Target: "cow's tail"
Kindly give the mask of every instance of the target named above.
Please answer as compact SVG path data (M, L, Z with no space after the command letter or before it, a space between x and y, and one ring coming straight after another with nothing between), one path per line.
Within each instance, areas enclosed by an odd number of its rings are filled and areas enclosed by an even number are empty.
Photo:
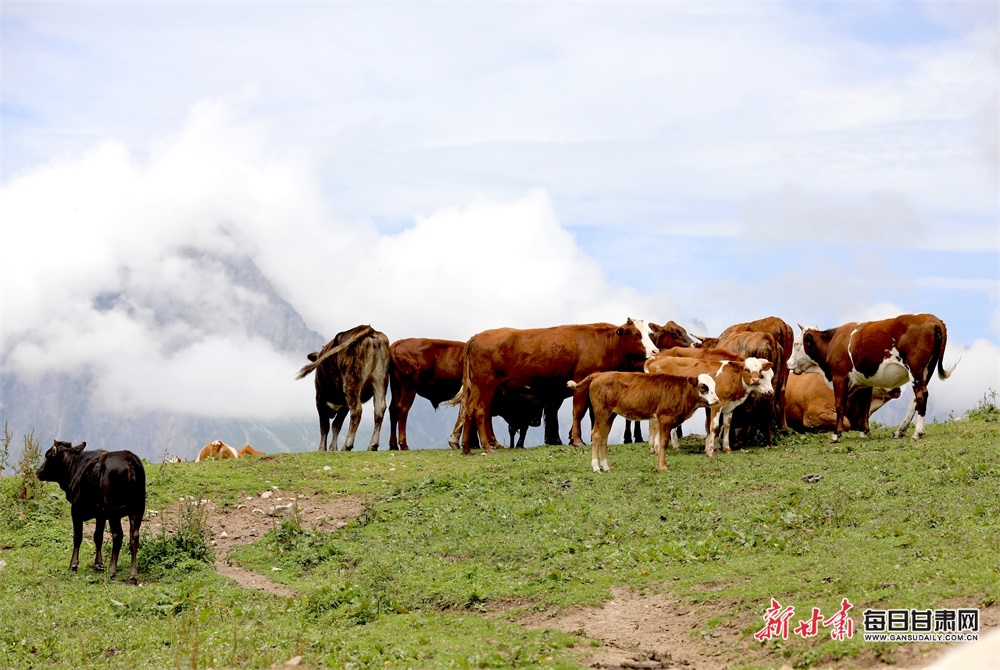
M354 335L345 342L324 352L313 361L301 368L296 375L297 380L303 378L315 370L328 358L339 353L352 345L357 341L374 333L374 329L370 326L366 327Z
M943 366L943 360L947 339L947 333L944 324L935 325L934 338L935 336L935 356L937 359L937 365L938 377L943 380L949 378L961 359L961 357L946 369ZM933 364L929 367L933 370Z
M574 394L581 392L589 395L589 389L594 379L598 373L596 372L589 375L579 382L571 380L567 382L567 387L574 390Z
M465 388L464 384L460 388L456 395L452 398L441 403L448 406L455 406L460 404L462 400L463 393Z

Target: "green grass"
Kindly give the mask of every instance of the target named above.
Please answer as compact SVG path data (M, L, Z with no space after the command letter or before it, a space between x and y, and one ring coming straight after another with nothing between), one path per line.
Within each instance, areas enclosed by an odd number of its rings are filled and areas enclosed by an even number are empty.
M186 544L146 534L143 550L151 554L138 589L89 571L86 543L78 575L67 571L71 548L68 504L52 484L36 500L20 501L19 477L0 479L0 617L0 667L266 667L300 654L313 666L362 668L575 667L585 645L579 636L519 626L521 614L604 602L614 586L671 593L693 603L722 604L727 612L705 621L704 631L726 623L739 627L747 651L761 647L752 638L772 597L796 608L796 620L815 605L830 615L849 597L858 632L865 607L992 606L1000 597L1000 423L985 411L966 421L930 425L923 441L892 439L890 429L877 427L865 442L851 434L835 445L825 435L789 436L774 448L751 448L709 459L688 439L681 453L668 453L668 472L656 472L645 445L611 446L611 473L591 473L589 448L547 447L468 457L444 449L403 453L299 453L236 461L147 466L150 509L166 509L185 494L230 505L270 487L322 496L361 495L369 501L360 518L335 533L319 532L291 518L258 542L231 552L230 559L288 585L303 596L286 598L246 591L218 575ZM767 666L812 664L891 657L893 646L864 643L857 632L850 642L794 638L773 645ZM824 476L813 485L801 478L813 472Z

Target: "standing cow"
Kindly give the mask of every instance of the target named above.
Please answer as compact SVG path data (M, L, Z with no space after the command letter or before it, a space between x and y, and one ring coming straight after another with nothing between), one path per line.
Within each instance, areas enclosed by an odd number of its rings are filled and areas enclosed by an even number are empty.
M389 446L391 450L399 449L408 450L406 431L408 415L413 403L418 395L430 401L435 410L440 404L453 398L461 388L461 381L464 369L465 343L460 341L422 338L408 338L393 342L390 347L389 384L391 395L389 406L390 431Z
M119 553L124 537L121 520L124 515L129 518L129 547L131 558L129 581L134 583L137 579L137 556L140 528L144 514L146 500L145 473L141 460L131 451L84 451L86 441L74 447L68 442L54 441L53 446L46 452L43 463L36 473L39 480L57 482L70 502L73 527L73 550L70 566L70 571L76 571L79 564L79 550L82 540L84 520L96 519L94 536L95 550L94 570L103 570L102 546L105 523L109 524L112 537L112 550L109 573L112 578L116 575Z
M936 365L939 378L948 379L958 362L945 371L943 361L947 338L946 326L936 315L919 314L872 322L850 323L824 331L800 326L801 334L795 339L788 366L796 374L820 370L833 387L836 406L836 423L831 440L838 443L842 431L846 429L845 418L850 390L857 386L867 387L894 388L911 381L914 393L907 414L894 433L897 438L904 435L916 411L917 417L913 440L923 436L928 393L927 386ZM855 426L865 438L869 429L867 408L859 417L860 425Z
M386 408L386 391L388 383L389 355L389 339L383 334L366 324L337 334L322 350L307 355L311 362L298 371L296 379L301 379L315 370L316 403L320 426L319 451L327 451L327 436L332 422L331 449L336 452L339 433L349 411L350 424L343 448L347 452L353 449L356 433L360 424L363 404L374 397L375 424L368 451L378 450L380 431Z
M603 323L520 330L507 328L485 331L474 336L467 343L461 402L463 452L468 454L473 427L478 430L480 442L486 452L498 444L492 426L491 404L498 389L502 387L508 390L532 389L532 393L545 398L547 414L552 405L572 395L565 383L574 380L581 380L592 372L611 370L640 370L645 359L654 355L657 351L650 339L648 327L643 321L630 319L621 326ZM574 444L580 443L580 423L574 420L571 435Z

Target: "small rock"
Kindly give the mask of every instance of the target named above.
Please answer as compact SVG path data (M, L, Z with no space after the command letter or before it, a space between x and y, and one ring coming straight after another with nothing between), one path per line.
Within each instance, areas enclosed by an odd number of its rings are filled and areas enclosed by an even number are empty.
M272 566L271 571L281 571L281 568L279 567L273 567Z
M7 565L6 561L0 560L0 569L2 569L6 567Z
M820 481L823 477L823 475L813 473L815 474L809 474L802 477L803 481L810 483L816 483Z
M331 466L324 466L323 469L324 471L328 471L332 470Z
M229 536L227 532L225 531L224 531L220 533L219 537L222 538L228 538Z
M273 495L271 491L265 491L260 494L260 498L264 499L268 499L269 498Z

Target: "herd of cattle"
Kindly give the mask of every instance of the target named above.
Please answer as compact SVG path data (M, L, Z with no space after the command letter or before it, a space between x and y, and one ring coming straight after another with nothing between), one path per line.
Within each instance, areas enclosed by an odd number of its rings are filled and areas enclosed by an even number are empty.
M866 435L871 411L899 393L899 387L909 380L914 389L907 415L894 434L902 437L916 413L914 440L923 436L928 382L936 367L940 379L949 377L957 362L946 370L942 363L947 339L945 324L934 315L923 314L865 323L851 323L825 331L806 327L794 340L791 327L776 316L733 326L716 338L693 337L673 321L662 327L632 319L620 326L605 323L522 330L508 328L484 331L465 342L421 339L390 340L368 325L340 333L298 372L299 379L315 371L316 400L320 423L320 450L326 450L331 421L333 450L348 412L352 422L343 449L352 450L364 402L374 397L375 425L369 449L376 450L390 387L390 449L406 449L406 415L418 394L437 406L444 401L461 405L450 445L468 454L477 443L487 452L498 445L491 421L495 414L508 420L512 445L516 430L522 447L526 428L545 420L545 442L560 444L556 412L565 398L574 397L570 443L582 446L580 422L591 411L592 468L607 471L607 438L615 415L636 422L649 419L650 446L663 470L668 433L676 449L679 426L699 407L706 407L706 453L713 455L717 429L722 431L722 451L730 451L730 429L741 422L745 430L759 429L769 441L773 426L801 429L832 428L834 442L851 426ZM130 451L84 451L85 445L54 441L36 474L39 480L58 482L71 505L73 548L70 569L77 570L84 520L95 519L95 569L103 570L102 547L105 524L109 523L112 539L110 575L114 577L124 536L120 518L129 517L130 581L136 582L139 531L146 508L145 472L141 460ZM262 454L249 445L239 451L217 439L201 448L197 461ZM642 440L637 423L625 436Z
M649 420L650 447L658 456L658 468L665 469L665 446L668 435L676 449L679 426L699 407L706 407L706 454L713 455L718 432L723 451L730 451L730 432L744 440L758 431L769 444L774 428L804 430L832 429L834 442L851 427L866 435L870 413L899 394L902 384L913 383L913 399L895 435L901 438L916 414L915 440L924 434L928 382L936 366L940 379L949 377L956 364L945 370L942 361L947 340L945 324L934 315L922 314L864 323L850 323L828 330L801 327L797 338L788 324L774 316L729 327L716 338L693 335L672 321L662 326L631 318L620 326L604 323L531 329L504 328L484 331L466 341L414 338L393 341L367 324L337 334L321 351L308 354L309 363L298 372L298 380L314 372L320 431L319 450L337 449L338 436L348 415L351 419L343 450L352 450L364 402L374 399L374 430L367 449L376 451L386 408L390 416L389 449L407 449L406 426L409 411L418 394L437 408L442 402L461 405L449 445L466 453L480 445L487 452L499 445L491 421L497 415L508 421L511 445L523 446L527 426L544 424L545 444L561 444L557 413L565 398L574 398L569 443L582 447L581 420L590 411L593 469L607 471L607 438L615 415L626 419L625 442L642 440L638 421Z

